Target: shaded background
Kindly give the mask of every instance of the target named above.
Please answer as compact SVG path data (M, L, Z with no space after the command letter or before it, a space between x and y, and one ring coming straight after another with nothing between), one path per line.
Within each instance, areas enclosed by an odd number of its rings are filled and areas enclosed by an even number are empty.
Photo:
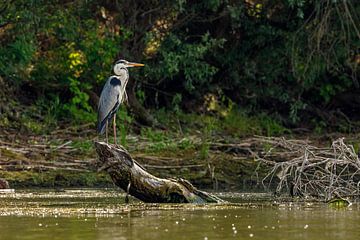
M45 131L36 125L40 122L51 129L61 122L81 124L96 122L96 105L103 85L111 73L112 63L121 58L146 64L145 68L130 71L131 78L128 85L131 115L135 123L155 126L159 123L152 113L159 110L171 113L180 111L201 114L214 114L225 119L231 113L249 116L265 116L288 128L299 129L303 128L319 130L326 129L347 132L356 132L359 128L359 117L360 95L358 78L360 58L359 0L278 0L274 1L260 0L142 1L124 1L88 0L68 1L10 0L0 3L0 126L17 128L27 131Z

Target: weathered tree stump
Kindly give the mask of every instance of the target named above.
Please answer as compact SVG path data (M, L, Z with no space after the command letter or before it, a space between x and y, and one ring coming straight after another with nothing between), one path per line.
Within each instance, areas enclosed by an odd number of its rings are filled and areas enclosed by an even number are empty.
M146 171L140 164L136 162L122 146L117 146L103 142L95 142L95 146L98 156L95 166L99 171L106 171L111 177L115 184L131 195L145 202L154 203L223 203L225 201L215 196L197 189L189 182L183 179L164 179L156 177Z

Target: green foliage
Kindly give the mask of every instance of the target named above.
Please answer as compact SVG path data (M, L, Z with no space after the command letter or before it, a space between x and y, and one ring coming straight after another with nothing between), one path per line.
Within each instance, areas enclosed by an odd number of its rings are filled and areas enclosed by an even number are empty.
M83 0L64 3L60 1L15 0L2 3L0 10L0 75L16 92L29 93L20 100L28 98L40 108L45 117L46 125L52 125L59 119L71 120L78 123L95 121L95 107L90 98L93 93L99 94L102 86L111 73L111 65L118 56L139 58L131 60L147 63L144 70L132 73L132 79L139 80L135 84L136 94L141 103L147 107L169 108L179 117L184 106L200 105L206 95L221 93L222 97L245 110L246 114L257 118L271 112L273 116L279 116L288 127L314 119L313 105L326 110L336 100L338 95L348 92L355 92L360 82L356 79L359 62L359 33L357 24L360 5L357 0L343 1L321 0L309 1L299 0L247 2L222 0L178 1L164 3L156 1L145 2L140 6L138 2L128 3L91 0ZM264 132L269 135L284 131L266 117L261 122L266 125L256 130L236 113L226 118L221 112L233 112L219 101L220 110L214 111L229 121L229 128L243 129L238 132ZM340 103L341 110L348 110L348 104ZM9 122L5 115L0 124L5 125ZM37 131L33 124L27 123L27 128ZM145 54L150 46L154 54ZM239 120L239 128L234 125Z
M205 33L196 43L186 43L186 37L170 34L162 44L159 50L159 58L156 60L160 61L155 66L148 68L146 74L148 74L149 78L160 79L164 79L170 81L176 78L182 78L183 86L186 91L193 93L200 88L205 88L209 81L215 74L218 70L215 66L211 65L204 60L207 54L215 49L222 47L225 41L224 39L215 39L210 37L209 33Z
M12 81L18 85L23 80L28 78L28 73L32 59L35 53L36 47L34 41L33 36L29 35L21 35L15 39L12 43L10 43L5 47L0 49L0 74L5 76L9 76Z
M141 136L145 137L146 138L150 141L147 147L147 151L152 152L158 152L164 150L168 150L175 145L173 145L174 143L169 141L169 140L163 131L154 130L150 128L142 128L141 131Z
M291 8L295 8L297 11L297 17L302 18L304 18L304 12L303 8L305 7L306 3L306 1L304 0L287 0L287 5L288 3Z
M175 94L172 100L172 108L175 114L179 114L181 110L180 108L180 104L182 100L182 98L181 94L177 93L178 94Z
M209 154L210 146L211 141L212 143L212 135L217 126L216 125L216 119L208 116L203 116L203 121L204 125L203 130L201 137L200 153L199 157L202 159L207 159Z
M75 140L73 141L71 145L75 148L80 150L81 151L85 153L86 152L88 152L93 149L94 145L94 144L92 140L87 140L81 139L77 141Z
M69 4L65 7L60 3L44 3L40 1L16 1L5 9L5 17L0 17L0 21L6 24L8 20L12 24L14 15L18 23L11 27L2 43L4 47L0 49L0 75L9 81L14 81L20 86L26 82L31 85L36 93L52 100L54 94L61 97L60 101L63 114L55 116L69 118L77 122L90 122L95 121L95 113L89 102L89 92L106 81L110 74L111 65L116 55L119 51L119 45L124 37L112 33L102 27L100 22L93 18L92 9L97 4L92 1L81 1Z
M163 131L160 131L154 130L150 128L142 128L141 131L141 135L145 137L151 141L152 142L162 142L167 140L167 138Z
M31 132L36 134L40 134L44 133L42 124L35 120L31 118L26 116L27 115L23 115L20 120L22 124L23 128L24 126L28 132Z
M133 121L133 117L130 115L128 113L125 106L123 104L119 109L117 113L117 128L119 129L118 133L120 133L120 144L126 147L127 146L127 142L126 137L130 131L130 127Z
M146 98L145 93L143 90L139 89L136 91L136 95L138 100L141 104L144 104Z
M276 118L268 116L269 115L264 114L260 114L257 118L259 119L257 121L261 129L261 131L260 131L262 135L271 136L279 136L285 134L290 134L291 132L290 130L286 128L277 121Z
M163 151L167 151L188 150L196 148L193 142L190 138L186 137L179 139L177 132L167 132L159 130L155 130L151 128L142 128L141 133L142 137L147 139L148 141L145 151L150 152L155 152L155 153Z
M184 138L182 138L179 142L177 147L182 150L187 150L192 149L194 148L194 144L191 139L190 139L186 137Z
M43 106L44 116L44 122L46 126L51 128L55 128L57 124L57 119L59 119L62 113L63 107L60 101L60 100L59 96L55 96L54 99L45 102L45 99L41 99L40 97L39 101L35 104L38 106Z
M252 114L271 108L283 117L288 125L299 124L307 115L302 113L309 111L310 105L324 106L334 100L335 96L340 93L353 90L359 82L354 77L357 63L349 64L354 55L358 39L356 27L349 19L358 19L356 12L360 6L353 1L344 4L332 0L317 1L291 0L271 3L263 2L246 5L242 2L216 1L205 1L182 5L182 13L194 11L198 13L196 20L190 21L181 28L170 32L162 42L156 56L151 62L151 67L146 71L151 83L158 83L162 90L174 91L173 85L177 86L175 94L181 93L184 101L196 99L199 101L204 95L217 89L224 89L227 95L236 103L242 103ZM344 28L353 29L347 34ZM346 5L350 10L346 13ZM226 12L226 17L220 18Z
M148 129L142 129L142 135L154 142L164 142L171 139L172 134L183 135L188 136L200 134L201 140L200 155L206 158L209 146L209 145L216 136L245 137L255 135L278 136L285 134L291 134L290 130L283 126L283 124L279 121L277 116L273 116L262 113L250 117L248 112L239 110L236 106L232 106L226 111L222 110L201 115L181 112L177 114L161 109L155 112L154 114L161 124L169 128L169 132L170 136L161 131L159 132ZM179 123L181 123L181 128L179 128Z
M81 89L80 88L80 82L75 79L71 78L69 78L70 84L70 90L73 94L74 95L69 103L68 103L64 105L64 109L68 111L74 118L76 120L78 120L84 122L94 122L96 119L96 117L90 106L88 102L89 98L88 94L87 94Z
M338 209L342 209L347 207L351 205L351 202L347 199L337 198L335 198L329 201L328 202L328 206L332 208Z
M278 136L284 134L291 132L287 129L277 121L276 121L274 117L271 117L263 113L259 115L250 117L249 118L248 113L239 111L234 109L224 118L223 122L223 126L226 132L229 134L239 137L255 135Z

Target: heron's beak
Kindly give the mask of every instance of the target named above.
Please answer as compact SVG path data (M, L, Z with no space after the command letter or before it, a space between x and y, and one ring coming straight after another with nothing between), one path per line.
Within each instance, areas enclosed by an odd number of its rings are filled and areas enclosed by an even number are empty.
M127 65L130 67L143 67L144 65L145 64L137 63L131 63L130 61Z

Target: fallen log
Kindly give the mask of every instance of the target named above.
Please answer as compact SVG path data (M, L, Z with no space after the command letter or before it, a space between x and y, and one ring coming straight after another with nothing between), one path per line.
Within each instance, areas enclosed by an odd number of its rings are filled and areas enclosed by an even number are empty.
M95 142L95 146L98 157L94 164L98 171L106 171L110 176L115 184L129 194L142 201L150 203L224 203L225 201L211 194L199 190L186 180L182 179L165 179L156 177L149 173L138 163L132 158L125 148L103 142Z

